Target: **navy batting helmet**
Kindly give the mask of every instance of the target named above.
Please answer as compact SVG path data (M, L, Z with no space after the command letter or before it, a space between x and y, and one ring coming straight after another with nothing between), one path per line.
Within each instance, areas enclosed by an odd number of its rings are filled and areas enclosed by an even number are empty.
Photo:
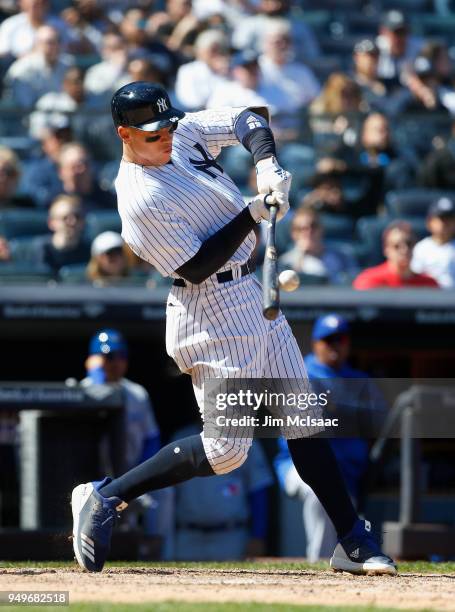
M114 353L119 353L126 357L128 353L128 349L127 344L122 334L118 331L114 329L104 329L95 333L93 337L91 338L89 346L89 354L91 355L100 354L108 356Z
M137 81L126 85L117 90L111 99L111 111L115 126L129 126L146 131L156 131L171 125L186 115L183 111L173 108L166 90L160 85L145 81Z

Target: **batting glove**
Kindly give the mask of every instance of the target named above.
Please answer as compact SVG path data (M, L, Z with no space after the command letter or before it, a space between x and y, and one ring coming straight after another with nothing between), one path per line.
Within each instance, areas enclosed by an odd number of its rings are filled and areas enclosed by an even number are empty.
M282 219L289 210L289 202L286 194L278 192L274 192L270 194L259 194L250 202L248 206L251 215L256 222L259 222L263 219L268 220L270 217L270 209L268 205L274 204L278 206L277 220ZM267 198L267 204L265 204L265 198Z
M276 191L286 194L288 197L291 185L292 175L281 167L274 156L261 160L256 164L257 182L257 187L260 194L265 193L269 193Z

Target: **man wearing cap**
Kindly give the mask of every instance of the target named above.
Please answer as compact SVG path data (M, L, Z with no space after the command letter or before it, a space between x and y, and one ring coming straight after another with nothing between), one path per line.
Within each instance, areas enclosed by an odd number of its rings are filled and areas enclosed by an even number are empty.
M349 356L351 344L350 328L347 320L335 313L320 316L316 321L312 331L312 351L304 359L308 375L314 386L320 383L324 389L331 388L330 378L340 397L340 379L361 379L361 383L353 382L346 387L346 396L350 391L355 393L359 384L367 384L369 397L373 398L369 408L382 413L384 406L382 399L368 381L368 375L351 367L347 362ZM303 521L307 542L306 556L310 562L329 557L336 541L336 535L333 525L313 491L305 482L300 479L292 463L284 440L279 438L279 453L275 459L274 464L282 488L291 497L298 496L303 502ZM331 438L330 443L349 492L356 506L361 493L362 480L368 467L368 443L365 438Z
M411 269L411 262L413 251L416 241L415 235L411 225L403 221L394 221L387 226L383 233L383 246L386 262L365 270L358 275L353 284L354 289L363 290L381 288L428 287L433 288L439 287L437 281L427 274L417 273Z
M431 275L442 288L455 288L455 204L452 199L444 197L437 200L430 206L427 217L427 228L431 235L418 242L414 249L411 267L414 272Z
M160 435L149 395L145 388L125 377L128 367L129 350L125 338L117 329L104 329L96 332L91 338L89 346L89 354L85 362L87 376L80 382L85 387L95 384L103 384L115 386L121 388L125 398L126 422L126 466L130 468L147 459L157 452L160 447Z
M352 76L361 89L363 98L365 99L372 110L385 110L387 103L387 91L385 86L378 77L378 71L379 49L374 40L368 39L363 39L355 44L353 52L353 61L354 67Z
M418 53L422 44L421 40L409 34L408 24L404 15L400 10L389 10L382 18L379 31L379 35L376 42L380 53L378 67L378 75L383 81L389 90L397 86L402 80L405 70L410 68Z
M117 329L99 329L92 337L89 344L88 356L85 362L86 376L81 382L81 386L104 385L120 388L125 402L125 467L129 469L153 456L160 448L160 433L148 392L144 387L125 377L129 363L129 354L128 345L123 335ZM132 505L128 514L128 522L133 526L139 519L143 536L141 543L142 554L146 556L148 549L148 536L156 535L158 514L162 510L161 503L166 503L165 494L155 492L152 499L151 494L144 494Z

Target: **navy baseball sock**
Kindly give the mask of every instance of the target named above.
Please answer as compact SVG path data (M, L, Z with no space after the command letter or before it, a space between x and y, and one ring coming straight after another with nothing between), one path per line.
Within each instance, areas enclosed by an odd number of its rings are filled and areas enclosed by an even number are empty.
M339 539L350 532L358 517L346 488L334 454L327 439L319 438L302 438L287 441L289 450L296 469L300 477L312 488L334 525Z
M200 435L193 435L165 446L152 457L101 488L99 492L105 497L115 496L128 503L146 492L171 486L196 476L204 476L215 475L208 461Z

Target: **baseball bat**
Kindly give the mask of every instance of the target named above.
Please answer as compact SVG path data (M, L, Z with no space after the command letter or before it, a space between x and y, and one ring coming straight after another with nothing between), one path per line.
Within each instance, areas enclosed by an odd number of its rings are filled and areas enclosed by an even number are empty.
M280 301L278 280L277 257L275 234L276 223L278 208L276 205L269 205L270 211L270 216L267 227L266 246L263 268L263 314L266 319L271 320L275 320L278 316ZM267 195L264 201L267 206Z

